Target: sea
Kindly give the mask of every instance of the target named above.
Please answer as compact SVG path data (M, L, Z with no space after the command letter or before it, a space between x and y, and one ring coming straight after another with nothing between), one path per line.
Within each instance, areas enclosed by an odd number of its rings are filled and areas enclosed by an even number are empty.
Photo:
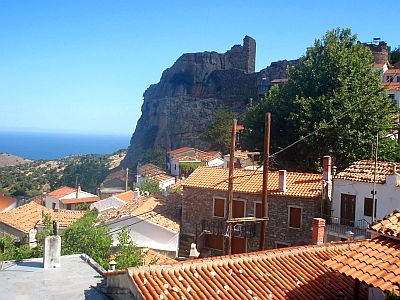
M7 153L29 159L36 160L42 159L47 160L51 160L73 155L90 154L110 154L120 149L126 149L130 141L130 136L106 135L100 135L80 134L29 132L0 132L0 153Z

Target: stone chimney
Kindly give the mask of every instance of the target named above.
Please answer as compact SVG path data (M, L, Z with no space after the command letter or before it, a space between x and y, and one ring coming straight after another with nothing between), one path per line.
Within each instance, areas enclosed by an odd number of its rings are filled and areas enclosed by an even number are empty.
M325 226L326 221L322 218L313 218L312 227L312 239L311 243L315 245L319 245L323 243L324 242Z
M76 199L79 199L80 198L80 194L81 188L79 183L76 190Z
M43 259L43 263L44 269L55 268L59 267L60 265L61 251L61 238L58 234L58 228L57 224L54 220L53 223L53 235L48 236L45 238L45 242Z
M323 159L323 180L327 182L330 182L332 179L332 171L331 173L332 167L332 160L331 156L324 156Z
M279 170L279 171L278 188L279 192L286 192L286 187L287 171L285 170Z

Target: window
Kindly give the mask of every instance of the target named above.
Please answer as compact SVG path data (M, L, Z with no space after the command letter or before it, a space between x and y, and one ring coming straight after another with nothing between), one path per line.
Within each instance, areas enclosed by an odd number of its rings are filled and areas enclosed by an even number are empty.
M52 204L52 209L56 209L56 203L54 201Z
M275 244L276 248L283 248L291 246L291 244L286 242L277 242L276 240Z
M371 198L364 198L364 215L367 216L372 217L373 205L373 199ZM374 217L376 217L377 202L375 198L375 208Z
M213 215L216 217L220 217L224 218L225 216L225 199L223 198L214 198L214 200Z
M255 205L255 217L258 218L262 218L262 203L260 202L256 202Z
M67 204L67 208L66 206L67 210L71 210L72 209L72 205L71 204Z
M302 209L299 207L297 207L289 206L289 217L288 215L289 221L289 227L294 228L301 228L301 217Z

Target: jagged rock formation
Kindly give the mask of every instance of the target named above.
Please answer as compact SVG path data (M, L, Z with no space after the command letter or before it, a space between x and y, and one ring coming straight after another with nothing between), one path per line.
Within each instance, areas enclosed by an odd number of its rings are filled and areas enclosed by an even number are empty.
M214 112L220 107L240 114L244 112L251 98L256 100L261 92L262 82L269 84L273 79L286 78L286 69L288 65L293 65L297 61L283 61L272 63L270 67L255 73L256 41L250 37L246 36L243 41L243 45L236 45L224 54L210 52L183 54L172 67L164 71L159 83L151 85L145 92L141 115L131 140L127 155L121 165L134 167L139 157L146 149L157 148L168 150L184 146L189 146L202 149L207 148L208 144L199 138L212 119Z

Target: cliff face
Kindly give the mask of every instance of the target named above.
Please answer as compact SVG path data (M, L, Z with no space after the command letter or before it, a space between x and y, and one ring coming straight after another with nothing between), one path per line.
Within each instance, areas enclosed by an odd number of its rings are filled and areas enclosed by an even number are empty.
M244 112L250 98L258 99L263 77L267 83L274 79L286 77L286 67L294 62L283 61L272 64L267 68L255 74L255 64L256 42L250 37L246 36L243 41L243 45L236 45L224 54L209 52L184 54L176 61L172 67L164 71L159 83L150 86L144 93L144 101L141 109L142 113L131 140L127 155L122 163L123 166L134 166L142 153L147 149L158 148L169 150L185 146L200 148L207 148L207 144L199 138L211 120L216 109L221 108L240 113Z

